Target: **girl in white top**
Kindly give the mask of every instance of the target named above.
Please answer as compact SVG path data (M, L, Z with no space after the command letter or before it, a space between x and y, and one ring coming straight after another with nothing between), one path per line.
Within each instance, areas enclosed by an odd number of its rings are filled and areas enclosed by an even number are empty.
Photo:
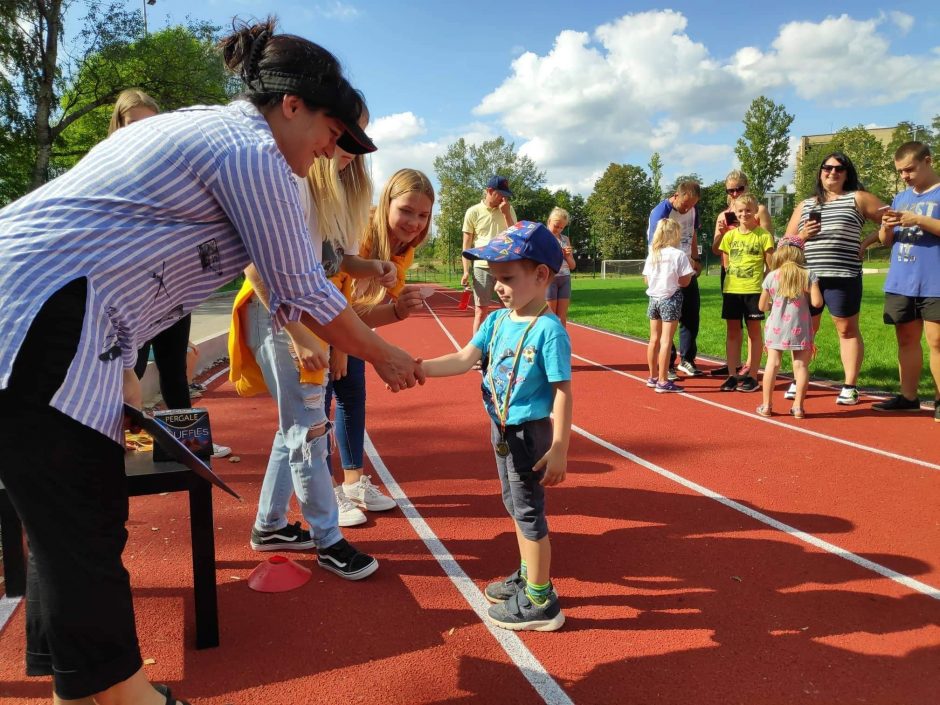
M647 386L655 389L658 393L681 392L685 390L667 378L673 339L681 314L683 294L681 288L688 285L694 273L689 257L678 248L681 240L681 225L672 219L663 219L658 223L650 245L650 250L642 272L648 288L649 303L647 315L650 320L650 338L647 352L649 371Z

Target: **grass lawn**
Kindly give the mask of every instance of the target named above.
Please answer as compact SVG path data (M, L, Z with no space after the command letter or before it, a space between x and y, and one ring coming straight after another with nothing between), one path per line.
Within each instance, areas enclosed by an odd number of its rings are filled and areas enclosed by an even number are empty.
M573 281L573 291L570 318L577 322L645 339L649 338L649 324L646 314L648 299L642 277L629 277L603 280L599 278L577 277ZM894 392L898 390L897 351L893 328L882 322L884 274L865 275L860 325L865 344L865 356L858 384L863 387ZM721 317L721 295L718 275L710 275L699 278L701 297L701 323L698 339L699 354L724 359L726 326ZM814 377L839 381L843 379L837 337L828 313L824 312L822 323L817 339L818 354L810 369ZM925 350L924 367L919 388L922 398L934 399L934 387L930 374ZM789 356L784 356L784 370L789 369Z

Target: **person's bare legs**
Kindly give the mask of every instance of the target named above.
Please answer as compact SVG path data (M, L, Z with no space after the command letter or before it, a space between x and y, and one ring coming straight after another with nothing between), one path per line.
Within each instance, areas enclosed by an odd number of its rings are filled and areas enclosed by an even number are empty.
M650 335L647 350L647 359L650 378L658 378L659 372L658 354L662 327L662 321L659 319L650 319Z
M796 394L793 404L794 409L803 410L805 398L807 393L809 376L808 371L808 365L812 356L812 349L805 350L796 350L792 351L792 362L794 378L796 385Z
M925 323L919 319L895 325L895 330L898 347L898 359L900 390L902 395L909 400L917 399L919 379L922 371L922 355L921 338ZM940 324L934 324L939 328Z
M845 318L832 316L832 320L839 337L840 353L845 376L845 385L850 386L857 385L858 376L864 356L864 343L861 336L858 322L859 314Z
M543 585L550 581L551 554L550 538L546 536L536 541L524 537L516 524L517 539L520 549L521 560L525 562L527 573L526 579L530 584Z
M757 379L759 372L760 362L762 355L761 332L761 320L751 319L746 320L748 339L748 356L749 374L752 378Z
M565 328L566 328L568 311L570 303L570 299L559 299L555 301L556 306L552 310L558 317Z
M665 384L668 380L668 373L670 366L672 354L671 348L674 336L679 323L678 319L673 321L662 321L662 331L660 337L658 356L658 382Z
M766 410L772 409L772 395L776 377L779 370L781 359L781 351L770 348L767 349L767 360L763 376L762 397L763 397L762 404Z
M741 320L727 320L726 353L729 375L735 377L737 369L740 365L741 345L743 337Z
M925 324L925 335L929 350L929 364L935 387L935 399L940 399L940 321L927 321Z
M475 334L488 314L489 306L482 304L474 307L474 314L473 333Z

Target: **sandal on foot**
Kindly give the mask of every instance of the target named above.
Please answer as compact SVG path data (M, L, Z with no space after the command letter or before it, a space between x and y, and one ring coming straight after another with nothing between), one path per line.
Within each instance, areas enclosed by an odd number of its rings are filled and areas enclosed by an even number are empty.
M152 684L153 688L166 698L166 705L177 705L178 702L181 705L190 705L187 701L174 698L170 689L168 686L161 684Z
M772 408L769 406L759 405L756 409L757 414L763 417L772 417Z
M794 407L790 409L790 415L797 419L804 419L805 415L803 409L798 407Z

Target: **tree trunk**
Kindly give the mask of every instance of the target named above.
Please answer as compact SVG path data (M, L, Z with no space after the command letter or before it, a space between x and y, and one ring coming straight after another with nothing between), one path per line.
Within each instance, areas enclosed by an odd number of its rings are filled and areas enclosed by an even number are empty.
M55 102L55 86L58 43L61 31L61 19L62 0L37 0L37 5L41 36L44 29L45 33L43 45L41 74L37 92L36 115L36 155L31 186L31 190L40 186L48 180L48 170L52 148L53 135L50 126L50 118Z

